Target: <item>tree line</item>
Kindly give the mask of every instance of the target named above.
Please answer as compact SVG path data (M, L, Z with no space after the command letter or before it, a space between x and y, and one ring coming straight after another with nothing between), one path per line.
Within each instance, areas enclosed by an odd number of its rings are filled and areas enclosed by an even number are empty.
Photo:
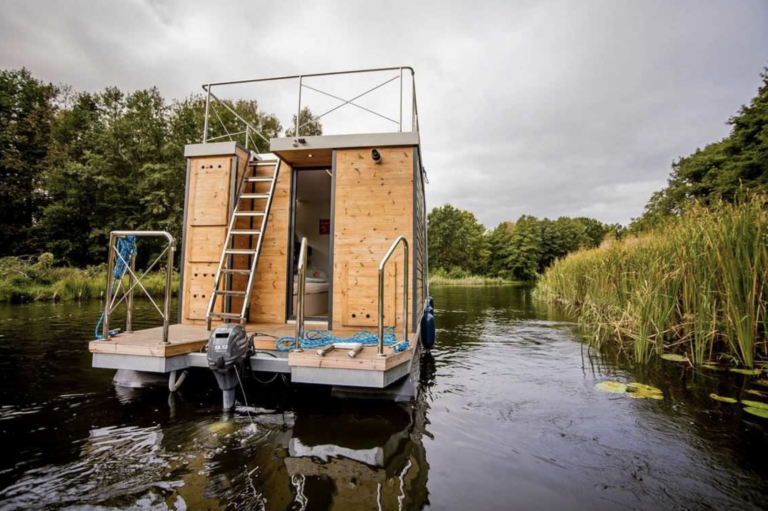
M76 266L103 263L109 232L117 229L166 230L179 239L181 234L186 170L183 151L185 144L201 142L206 98L196 93L182 100L166 101L156 87L127 93L112 86L100 92L76 92L70 86L47 83L37 79L26 69L0 71L0 204L3 220L0 226L0 257L30 255L51 252L57 261ZM283 135L283 127L274 115L262 111L255 100L225 100L226 107L215 103L216 111L209 122L209 139L228 140L227 133L240 133L244 128L232 111L260 130L266 139ZM308 134L322 134L322 126L307 108L301 112L302 130ZM260 151L268 151L267 141L252 134L250 148Z
M428 217L428 240L430 273L457 278L476 275L522 281L532 281L555 260L581 248L592 248L598 246L608 237L620 237L625 229L618 224L608 225L587 217L561 217L555 220L537 218L530 215L521 216L516 222L503 222L490 231L477 220L473 213L461 210L450 205L433 208Z

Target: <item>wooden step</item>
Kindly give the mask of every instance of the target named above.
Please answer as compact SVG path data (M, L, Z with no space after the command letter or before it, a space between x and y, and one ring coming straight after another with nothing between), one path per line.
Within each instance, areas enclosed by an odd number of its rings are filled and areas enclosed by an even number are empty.
M251 271L248 269L230 269L224 268L220 270L222 274L243 275L250 275Z
M237 216L247 217L264 216L266 212L241 211L243 212L235 212L234 215Z
M216 289L215 294L219 295L230 296L245 296L246 293L243 291L218 290L217 291Z

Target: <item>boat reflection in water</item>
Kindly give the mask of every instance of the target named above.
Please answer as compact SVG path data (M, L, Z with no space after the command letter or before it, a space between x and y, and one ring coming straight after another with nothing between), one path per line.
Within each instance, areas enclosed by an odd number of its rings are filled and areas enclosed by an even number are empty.
M314 484L322 488L321 499L333 498L333 508L346 509L378 509L421 508L427 501L426 487L428 468L424 447L421 440L424 422L423 407L417 403L410 405L391 405L383 408L355 410L340 414L313 412L298 414L288 445L289 456L285 460L285 465L295 490L297 501L309 496L308 488Z

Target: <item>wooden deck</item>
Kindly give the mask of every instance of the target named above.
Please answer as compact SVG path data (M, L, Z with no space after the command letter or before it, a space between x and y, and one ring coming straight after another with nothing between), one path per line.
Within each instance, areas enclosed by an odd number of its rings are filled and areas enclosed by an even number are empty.
M153 357L170 357L203 350L207 343L210 332L202 325L188 325L178 324L169 326L169 344L162 345L162 327L148 329L118 335L109 340L97 340L89 342L90 353L134 355ZM416 333L408 333L412 343L407 351L392 354L390 349L385 348L385 357L377 357L377 347L366 347L354 358L350 358L345 350L334 350L321 357L313 350L307 349L300 353L288 353L288 366L384 371L408 361L412 358L416 342ZM246 325L247 334L258 333L253 342L255 350L276 351L276 338L287 336L293 337L295 333L295 324L265 324L256 323ZM360 328L340 328L332 330L336 337L350 337ZM325 325L310 324L305 325L305 330L324 329ZM402 342L402 333L396 337Z

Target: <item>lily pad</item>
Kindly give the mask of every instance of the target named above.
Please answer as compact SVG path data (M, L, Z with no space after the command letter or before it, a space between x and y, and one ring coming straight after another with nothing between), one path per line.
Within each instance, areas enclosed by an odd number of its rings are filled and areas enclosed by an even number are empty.
M763 418L768 418L768 409L749 407L745 407L744 411L753 415Z
M663 395L660 391L656 392L651 390L643 389L638 389L638 390L631 392L626 393L630 398L639 399L649 399L662 400L664 399Z
M745 391L749 394L756 395L762 397L768 398L768 393L756 390L754 390L750 389Z
M732 404L734 404L738 402L736 399L727 397L720 396L716 394L713 393L709 396L713 399L717 401Z
M620 394L627 392L627 386L623 383L611 381L604 381L606 382L601 382L595 385L594 389L606 392Z
M687 361L687 358L683 356L675 354L662 354L661 357L662 359L675 362L683 362Z
M631 382L626 384L628 388L628 392L645 392L659 394L663 394L661 390L655 387L649 385L633 382Z
M768 380L764 379L759 379L752 382L758 385L764 386L768 387Z
M768 403L766 403L755 401L747 400L743 400L741 401L746 407L765 409L763 410L768 410Z
M747 369L735 368L731 368L730 371L735 373L747 375L757 375L761 373L760 369Z

